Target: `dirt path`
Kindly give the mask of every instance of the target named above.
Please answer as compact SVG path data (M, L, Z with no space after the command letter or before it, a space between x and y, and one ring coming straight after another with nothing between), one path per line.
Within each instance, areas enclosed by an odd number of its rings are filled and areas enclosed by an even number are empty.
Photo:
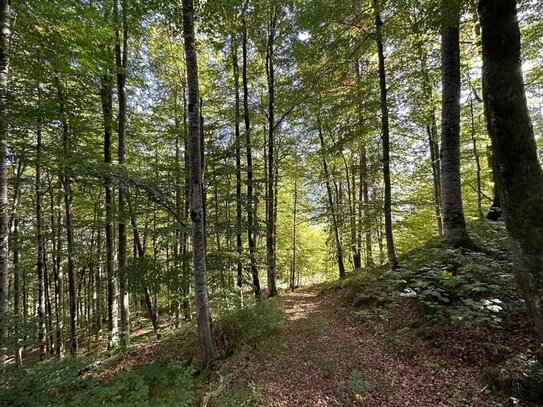
M283 349L257 359L247 354L238 355L235 364L241 377L255 383L269 406L313 406L372 406L403 407L407 406L426 407L461 406L479 407L507 405L491 399L483 393L476 368L452 363L423 346L420 351L407 354L395 350L380 336L372 332L354 312L353 308L340 305L332 292L319 296L319 288L311 287L283 297L284 307L289 319L286 325ZM353 388L371 383L371 389L356 397Z

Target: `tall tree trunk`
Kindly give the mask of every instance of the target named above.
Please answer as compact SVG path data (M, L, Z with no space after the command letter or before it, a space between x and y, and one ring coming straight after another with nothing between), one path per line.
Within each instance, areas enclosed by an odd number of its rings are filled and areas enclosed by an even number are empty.
M476 183L477 205L477 209L479 218L483 220L484 216L482 206L482 200L483 194L482 192L481 167L479 150L478 148L476 135L475 120L473 102L473 97L470 97L470 108L471 130L471 135L473 151L474 156L476 165Z
M494 173L499 185L499 191L507 229L511 237L514 270L528 309L535 323L535 327L540 336L543 336L543 218L540 211L543 206L543 172L539 160L533 130L530 121L522 74L521 63L520 34L515 0L480 0L479 7L482 30L483 56L483 90L486 116L494 154Z
M383 23L380 16L380 5L378 1L374 0L374 5L377 49L378 53L381 98L380 102L381 106L382 136L383 160L384 196L384 205L385 235L387 246L387 255L390 269L393 270L398 267L398 263L395 250L392 226L392 207L391 186L390 163L390 139L389 116L388 99L387 94L388 92L386 78L384 48L382 34L382 27Z
M195 298L198 333L203 355L203 361L206 366L218 357L212 333L208 294L208 280L206 262L203 197L202 192L202 170L200 122L198 69L194 27L194 15L193 0L183 0L183 28L187 75L187 80L189 95L188 99L189 127L190 172L192 195L191 217L192 223L193 264L194 274Z
M12 214L10 232L11 235L9 244L13 254L13 273L14 277L13 282L13 307L14 325L15 339L19 342L21 334L20 323L21 272L20 261L20 244L19 229L20 219L18 209L20 201L21 193L20 185L22 176L24 171L22 159L19 159L16 174L16 179L14 187L15 192L12 207ZM16 366L22 366L22 347L17 346L15 349L15 362Z
M8 336L8 324L7 320L8 310L8 294L9 286L8 263L8 241L9 237L8 224L8 201L7 182L6 163L8 131L7 114L7 94L11 30L11 17L10 0L0 0L0 116L0 343L6 344ZM0 365L5 363L7 350L4 345L0 345Z
M486 218L491 221L495 222L501 219L503 215L503 211L501 205L497 179L495 175L493 169L492 173L493 189L493 199L488 213L487 214ZM487 149L487 154L488 164L491 169L495 168L494 167L494 161L493 155L492 148L490 145Z
M44 248L43 227L42 204L41 172L42 150L42 138L41 123L38 123L38 128L36 134L37 139L36 150L35 179L36 201L36 232L37 254L37 264L38 304L37 310L38 320L38 339L40 347L40 360L45 360L47 357L47 351L46 346L47 338L46 315L46 300L45 296L46 284L44 261Z
M242 56L243 60L242 65L243 100L246 146L247 182L247 205L248 241L250 261L250 268L252 279L253 290L256 300L259 301L261 297L260 288L260 283L257 265L256 264L256 240L255 236L256 226L256 220L255 199L253 189L253 174L252 153L251 130L249 106L248 78L247 65L247 46L247 29L244 11L242 22L243 26L242 47Z
M460 164L460 94L461 90L460 63L459 28L460 18L460 6L458 0L451 1L442 0L442 31L441 35L442 47L441 61L442 65L442 124L441 147L441 166L443 217L444 236L447 244L455 249L461 247L474 250L475 246L468 234L464 214L461 189Z
M112 162L111 144L112 134L113 113L112 80L110 74L107 72L101 80L101 96L104 126L104 162L108 167L104 182L105 184L105 216L106 272L108 283L108 329L109 333L108 342L108 348L111 349L117 346L119 341L118 322L118 307L119 295L117 279L114 267L114 218L113 195L111 181L110 166Z
M238 46L237 41L233 41L233 68L235 91L235 139L236 161L236 245L238 258L237 259L237 284L240 289L243 283L242 252L243 250L242 239L242 198L241 194L242 190L241 171L241 148L240 125L240 90L238 52Z
M268 129L267 152L267 215L266 235L267 257L267 266L268 296L272 297L277 295L276 280L275 224L275 170L276 164L274 159L275 157L275 54L275 42L277 19L275 5L272 4L269 17L266 56L266 70L268 89Z
M54 286L55 298L55 309L56 331L55 336L56 340L55 347L56 356L60 358L64 353L63 329L64 321L64 284L61 255L60 251L62 250L61 242L62 236L62 230L61 217L56 215L60 209L56 205L53 185L50 180L49 188L50 210L50 219L52 234L52 246Z
M296 260L297 251L296 253L297 237L297 225L298 203L298 181L297 166L295 169L294 182L293 211L292 250L291 275L290 273L290 285L291 291L294 291L296 287L296 267L297 269Z
M116 25L115 57L117 68L118 115L118 162L121 167L124 167L126 163L126 118L127 108L126 85L126 79L128 52L128 37L127 4L126 0L122 0L121 5L121 11L119 8L118 0L114 0L114 10ZM124 183L120 183L118 194L118 253L120 320L120 343L122 347L126 347L129 342L129 304L128 277L126 272L127 260L127 240L126 215L126 199L127 189L124 185Z
M67 263L68 285L70 320L70 351L72 355L76 355L78 350L78 343L77 330L78 320L77 299L74 254L73 221L72 184L71 178L65 165L61 168L62 174L63 194L64 200L66 235ZM59 114L62 125L62 131L63 153L67 160L70 150L70 138L68 120L66 116L66 110L65 91L60 77L56 78L59 103Z
M328 169L328 165L326 159L324 137L321 124L319 118L317 118L319 129L319 136L321 147L321 152L326 188L327 190L328 204L330 212L336 245L336 251L339 273L339 278L341 279L345 278L346 274L344 262L344 258L342 245L339 232L339 223L336 211L330 177L330 173Z

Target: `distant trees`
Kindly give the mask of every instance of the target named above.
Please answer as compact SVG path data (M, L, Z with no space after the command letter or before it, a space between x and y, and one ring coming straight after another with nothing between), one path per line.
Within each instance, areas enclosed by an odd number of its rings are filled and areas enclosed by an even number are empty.
M530 120L522 73L520 36L516 0L480 0L479 9L482 32L483 56L483 91L486 115L494 156L494 171L507 228L512 240L512 250L515 273L528 308L535 322L536 331L543 337L543 218L541 211L543 204L543 173L539 159L533 130Z

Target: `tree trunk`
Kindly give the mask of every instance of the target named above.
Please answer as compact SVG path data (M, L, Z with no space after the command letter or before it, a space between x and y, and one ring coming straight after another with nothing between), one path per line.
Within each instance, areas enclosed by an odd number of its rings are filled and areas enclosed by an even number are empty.
M70 318L70 351L72 355L76 355L78 350L78 343L77 330L78 320L77 299L74 256L73 219L72 186L72 181L65 165L61 168L62 174L63 194L64 200L66 235L67 261L68 286ZM58 76L56 79L59 102L59 115L62 125L62 133L63 151L64 157L68 157L70 149L70 138L68 121L66 116L65 97L65 92L61 80Z
M121 167L125 167L126 161L126 118L127 108L126 85L126 78L128 51L128 47L127 4L126 0L122 0L121 6L121 10L119 10L118 0L114 0L114 11L116 23L115 57L117 68L118 115L118 162ZM129 304L128 277L126 272L127 260L127 240L126 215L126 199L127 189L121 181L118 192L118 253L120 320L120 343L122 347L128 346L129 340Z
M272 297L277 295L276 281L275 222L275 169L276 165L275 160L275 63L275 57L274 53L277 19L275 6L272 6L270 11L266 55L266 70L268 89L268 134L267 157L267 209L266 241L267 251L267 266L268 296Z
M118 304L119 296L117 279L114 267L114 218L113 195L111 184L111 179L110 168L112 161L111 145L113 114L112 81L110 75L107 73L101 80L101 94L104 128L104 163L108 166L105 178L105 228L106 260L106 272L108 283L108 329L109 333L108 342L108 348L111 349L117 346L119 341L118 322Z
M494 174L494 170L492 171L493 191L493 198L491 206L486 218L491 221L495 222L501 219L503 215L503 211L501 205L499 192L497 178ZM492 170L494 167L494 161L493 155L492 148L490 145L487 151L487 157L489 166Z
M511 237L514 270L522 293L539 335L543 337L543 218L540 211L543 206L543 173L538 157L533 130L530 121L522 74L521 63L520 34L515 0L480 0L479 7L482 30L483 54L483 90L486 116L494 154L494 173L497 181L507 229Z
M212 333L208 294L208 280L206 262L205 243L204 214L202 188L201 136L200 122L198 69L194 27L194 17L193 0L183 0L183 28L187 75L187 80L189 95L188 99L189 125L190 175L192 194L192 202L191 211L194 279L198 335L202 350L204 366L208 365L218 357Z
M13 309L15 338L18 342L21 336L20 321L21 272L20 261L20 244L19 229L20 219L18 210L21 194L20 182L24 171L22 159L19 159L16 174L16 179L14 187L15 195L13 200L11 226L10 231L11 235L9 244L13 254L13 273L14 277L13 282ZM15 350L15 362L16 366L22 366L22 347L17 346Z
M35 178L36 202L36 231L37 253L37 264L38 304L37 310L38 320L38 340L40 348L40 360L45 360L47 356L46 344L47 340L46 317L46 304L45 293L46 287L45 283L44 252L43 226L42 205L41 172L42 150L42 138L41 125L39 122L36 134L37 138L36 151Z
M237 41L233 40L233 68L235 92L235 139L236 161L236 237L237 259L237 284L240 289L243 283L242 253L243 249L242 242L242 235L241 231L242 225L242 198L241 194L242 190L241 171L241 148L240 125L240 95L239 72Z
M387 94L388 92L386 79L385 60L382 33L382 27L383 23L380 16L380 6L377 0L374 0L374 5L377 49L378 53L381 98L380 102L381 106L382 136L383 160L384 194L384 205L385 235L387 246L387 254L390 270L397 269L398 265L395 249L392 226L392 207L391 186L390 163L390 139L389 118L388 99Z
M477 205L477 210L479 219L483 219L484 217L482 206L482 200L483 194L482 192L481 167L479 150L478 148L476 135L475 120L473 102L473 96L470 99L470 108L471 130L471 135L473 151L474 156L476 165L476 183Z
M298 180L297 167L295 168L294 185L293 210L293 224L292 247L292 261L291 266L290 285L291 291L295 291L296 285L295 279L296 277L296 259L297 251L296 253L297 237L297 223L298 201Z
M7 351L4 345L7 341L8 335L8 323L7 319L8 311L8 295L9 285L8 262L8 241L9 237L8 226L8 201L7 182L6 165L8 125L6 118L7 114L7 96L9 57L11 30L11 19L10 0L1 0L0 5L0 121L0 343L2 343L0 351L0 365L4 365Z
M346 277L343 251L339 231L339 224L334 202L329 170L328 169L328 165L326 159L324 138L320 120L317 118L319 129L319 136L321 147L321 153L325 178L325 182L327 191L328 202L332 224L336 245L336 251L339 273L339 278L342 279Z
M441 36L442 46L442 113L441 158L442 194L444 236L447 244L455 249L461 247L474 250L475 246L468 235L464 214L461 189L460 164L460 94L461 90L460 77L460 57L459 34L460 8L458 1L442 0L442 32Z
M64 286L62 264L60 251L62 250L61 242L62 236L62 230L61 217L57 215L57 211L55 201L54 189L51 181L49 187L50 209L51 213L50 218L52 234L53 266L55 301L56 339L55 348L56 356L60 358L64 355L63 327L64 307Z
M243 16L242 59L243 57L242 68L243 96L244 117L246 144L247 178L247 211L248 233L248 241L250 261L250 267L252 279L253 290L256 300L259 301L261 297L260 288L260 283L257 265L256 264L256 242L255 238L256 222L256 212L254 203L253 182L252 149L249 104L248 82L247 61L247 31L245 15Z

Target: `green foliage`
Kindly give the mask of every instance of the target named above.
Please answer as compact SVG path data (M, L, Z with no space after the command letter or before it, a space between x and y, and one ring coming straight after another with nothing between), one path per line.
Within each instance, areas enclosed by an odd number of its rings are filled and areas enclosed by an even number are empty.
M278 299L268 299L260 302L253 306L241 307L228 311L221 315L217 323L218 329L223 335L227 344L234 348L238 348L246 346L258 350L262 350L270 346L277 345L280 341L286 319L281 303Z
M106 405L118 407L177 406L188 407L195 405L196 397L195 392L194 371L182 363L174 361L169 363L144 365L133 371L125 372L112 380L105 382L92 374L85 376L81 374L89 369L89 365L81 359L67 358L60 361L50 361L31 368L11 368L1 376L0 405L34 407L47 405L52 406L95 406Z
M262 397L254 383L245 381L242 381L232 386L229 386L227 389L211 399L210 406L217 407L256 407L261 406L263 401Z
M524 307L516 289L510 260L506 252L497 249L503 245L505 231L501 223L480 222L475 226L477 240L484 243L493 242L495 249L491 249L486 252L472 252L448 249L443 247L430 246L410 252L400 259L403 268L393 272L384 272L380 267L352 277L346 282L347 292L357 306L372 306L358 311L361 317L371 317L386 304L405 301L413 301L417 304L423 323L430 323L446 319L459 325L500 326L504 318L524 311Z
M355 394L363 394L372 390L374 386L366 379L365 379L361 372L355 369L351 373L349 379L349 387L353 390Z
M494 389L506 393L507 395L533 402L543 402L543 361L540 354L526 353L514 357L508 360L498 367L487 368L484 375L486 382Z

